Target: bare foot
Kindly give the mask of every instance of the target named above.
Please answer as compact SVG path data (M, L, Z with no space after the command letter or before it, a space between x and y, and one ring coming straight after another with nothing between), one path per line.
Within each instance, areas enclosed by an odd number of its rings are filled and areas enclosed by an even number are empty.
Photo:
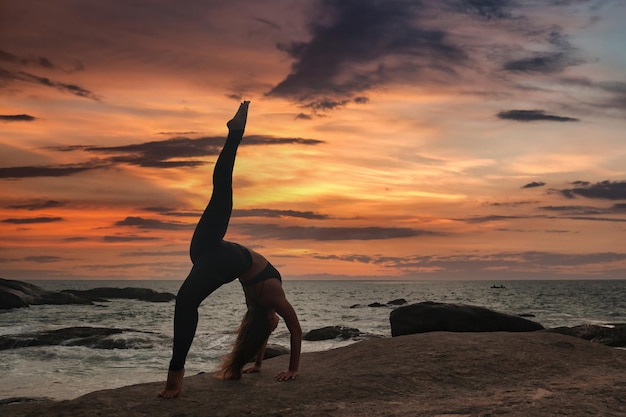
M158 397L167 398L174 398L178 396L182 390L183 380L185 370L184 369L177 371L168 371L167 381L164 390L158 393Z
M227 122L227 126L230 131L236 131L241 132L242 136L246 125L247 117L248 110L250 101L245 101L241 103L239 108L235 115L231 120Z

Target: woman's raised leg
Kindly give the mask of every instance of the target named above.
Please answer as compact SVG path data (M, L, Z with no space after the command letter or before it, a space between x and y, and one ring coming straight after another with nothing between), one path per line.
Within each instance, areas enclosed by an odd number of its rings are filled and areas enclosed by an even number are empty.
M214 168L213 177L213 191L208 204L197 225L192 238L190 248L190 254L193 263L209 247L220 242L225 236L232 211L233 200L232 177L237 150L245 129L249 102L244 100L233 118L227 124L229 132L226 142L219 155Z

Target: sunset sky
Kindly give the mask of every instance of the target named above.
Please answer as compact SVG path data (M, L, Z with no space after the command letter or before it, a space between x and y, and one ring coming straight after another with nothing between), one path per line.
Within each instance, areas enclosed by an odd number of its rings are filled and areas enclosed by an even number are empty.
M0 0L0 278L18 279L184 279L190 267L188 248L193 229L210 195L213 164L226 136L226 123L242 100L251 100L248 125L235 168L235 209L227 238L260 251L289 279L626 279L626 0L187 0L178 2L162 0Z

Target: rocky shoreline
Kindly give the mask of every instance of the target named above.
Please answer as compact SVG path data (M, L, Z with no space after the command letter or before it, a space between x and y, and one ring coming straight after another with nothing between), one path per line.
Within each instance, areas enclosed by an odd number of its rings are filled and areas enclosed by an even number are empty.
M395 336L440 331L463 332L525 332L543 330L544 326L528 319L526 315L513 315L497 312L483 307L427 301L408 305L406 299L395 299L384 304L377 302L365 305L355 304L349 308L368 307L372 308L391 307L390 317L391 335ZM0 310L24 307L41 304L94 304L94 302L106 302L110 299L131 299L149 302L168 302L176 299L175 295L168 293L160 293L146 288L117 288L107 287L84 290L47 291L35 285L19 281L0 278ZM96 327L71 327L47 331L0 336L0 350L32 346L69 344L99 349L133 348L150 345L150 341L135 337L130 341L113 337L123 333L147 333L140 330ZM548 329L548 331L572 336L614 347L626 347L626 324L614 324L610 326L586 325ZM304 340L315 341L334 339L346 339L361 340L380 336L363 333L359 329L336 325L308 331L303 337Z
M299 378L293 383L278 383L271 377L286 365L288 349L271 345L261 374L245 376L241 382L222 382L207 374L187 376L183 395L175 400L157 399L155 395L162 383L152 383L96 392L66 402L37 398L10 398L0 400L0 413L2 417L100 415L197 417L204 416L373 416L488 416L497 415L520 416L587 415L626 416L626 350L608 348L626 346L626 323L607 326L586 325L548 329L522 316L505 314L476 306L428 302L409 304L402 298L385 304L377 303L349 307L390 307L391 338L367 334L353 328L338 325L311 330L304 335L304 340L353 339L361 342L343 348L304 354ZM47 345L85 346L96 349L131 349L145 347L161 335L136 330L99 327L69 327L39 332L0 336L0 350ZM49 292L27 283L0 279L0 306L14 308L38 304L91 304L113 298L125 298L155 302L171 301L175 296L136 288L108 288L84 291Z
M390 338L372 339L334 350L303 354L299 378L291 382L276 382L272 377L286 366L289 357L281 356L265 361L261 374L244 375L241 381L219 381L207 373L185 377L185 389L179 398L172 400L157 399L156 394L163 382L142 384L91 393L69 401L38 401L0 404L0 414L4 417L94 416L112 415L128 417L209 417L265 416L280 417L427 416L468 417L472 416L551 417L556 415L579 416L626 416L626 350L611 348L575 337L543 331L521 333L507 332L456 333L452 332L432 332Z

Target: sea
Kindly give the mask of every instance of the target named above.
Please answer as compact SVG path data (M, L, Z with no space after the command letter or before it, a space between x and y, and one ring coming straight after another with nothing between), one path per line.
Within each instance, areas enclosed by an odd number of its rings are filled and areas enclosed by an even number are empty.
M404 298L409 304L426 301L475 305L514 315L526 315L546 328L586 324L607 325L626 322L626 280L540 281L302 281L285 279L283 285L288 299L296 310L304 333L327 326L345 326L357 329L368 336L347 340L303 341L303 352L324 351L351 344L368 337L390 337L389 315L394 307L387 302ZM90 392L147 382L164 381L170 357L173 328L174 302L158 303L130 300L112 300L91 305L45 305L0 311L0 335L26 334L77 326L83 326L125 329L123 333L110 337L123 338L122 349L100 349L81 346L43 346L0 350L0 401L15 398L48 398L56 400L72 399ZM214 371L233 343L236 330L246 308L241 287L236 281L220 288L204 301L199 310L200 319L196 336L186 363L186 375ZM29 281L47 290L86 289L101 287L138 287L176 294L181 281ZM289 332L282 321L268 343L289 347ZM300 367L314 366L303 360ZM382 307L369 307L378 302Z

